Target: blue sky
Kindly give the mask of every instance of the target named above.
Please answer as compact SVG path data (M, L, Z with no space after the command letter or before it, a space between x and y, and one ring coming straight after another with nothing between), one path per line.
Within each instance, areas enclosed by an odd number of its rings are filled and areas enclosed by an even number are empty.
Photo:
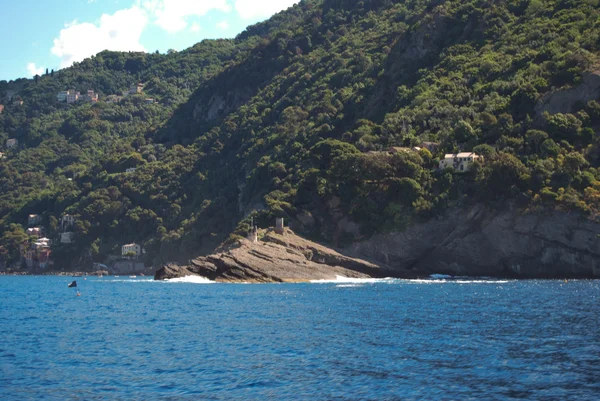
M37 73L43 72L46 68L57 70L104 50L132 51L165 52L169 49L182 50L206 38L230 38L244 30L246 26L261 21L299 1L297 0L44 0L0 0L0 9L2 13L0 52L3 56L0 65L0 80L9 80L24 77L30 78Z

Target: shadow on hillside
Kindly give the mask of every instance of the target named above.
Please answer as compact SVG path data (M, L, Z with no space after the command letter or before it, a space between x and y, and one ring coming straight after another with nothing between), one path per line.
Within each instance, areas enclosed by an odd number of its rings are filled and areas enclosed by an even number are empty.
M277 50L276 43L271 43L253 49L245 59L239 63L227 67L224 71L202 84L194 93L186 103L180 106L169 120L154 136L155 140L169 145L178 144L187 145L213 128L221 125L227 116L249 101L253 97L275 76L289 65L287 58L281 56L281 51Z

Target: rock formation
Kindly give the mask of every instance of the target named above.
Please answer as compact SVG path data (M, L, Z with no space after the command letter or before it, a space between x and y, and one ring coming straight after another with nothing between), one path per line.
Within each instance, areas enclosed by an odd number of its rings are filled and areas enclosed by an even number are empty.
M526 212L519 210L494 211L482 205L478 205L467 210L450 210L445 217L414 225L404 232L378 235L366 241L354 244L350 253L397 268L406 269L418 275L426 275L436 273L469 276L493 276L529 278L582 277L588 278L600 277L600 225L577 213L555 212Z
M224 247L211 255L194 259L186 266L168 264L156 272L155 279L160 280L196 275L220 282L303 282L324 279L334 279L338 276L354 278L386 277L391 275L400 276L404 273L400 268L393 272L384 265L379 266L364 260L348 257L328 248L295 235L290 229L286 229L283 236L272 230L260 231L260 241L254 243L246 239L239 239L234 244Z

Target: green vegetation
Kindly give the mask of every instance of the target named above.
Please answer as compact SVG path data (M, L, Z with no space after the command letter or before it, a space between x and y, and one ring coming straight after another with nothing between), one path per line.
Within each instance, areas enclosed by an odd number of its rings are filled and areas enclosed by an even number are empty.
M338 222L356 223L363 237L382 231L402 229L415 220L430 218L454 205L481 202L498 207L514 201L524 208L557 208L580 211L595 219L600 211L600 99L578 92L558 102L564 91L586 84L599 65L600 17L597 0L430 1L420 0L391 1L307 0L247 30L233 40L205 41L185 51L157 54L103 52L68 69L34 79L0 83L0 97L13 90L25 104L8 103L0 118L0 142L16 137L20 143L0 163L0 202L1 254L9 261L17 260L23 225L29 213L43 213L48 235L56 236L62 213L78 215L75 244L55 247L57 265L104 260L109 254L118 254L122 243L144 243L150 264L182 259L211 250L231 233L242 234L252 211L262 226L276 215L286 217L311 236L343 243L356 238ZM138 80L145 83L145 94L158 102L145 105L143 95L132 96L119 103L59 105L55 94L70 87L80 90L95 89L102 97L121 93ZM436 170L440 156L461 150L473 150L486 158L467 173ZM425 140L441 144L436 151L401 152L391 155L384 151L392 146L415 147Z

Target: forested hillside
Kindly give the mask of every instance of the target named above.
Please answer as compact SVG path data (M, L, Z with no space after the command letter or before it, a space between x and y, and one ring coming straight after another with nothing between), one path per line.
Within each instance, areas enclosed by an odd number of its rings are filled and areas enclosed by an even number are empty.
M414 221L430 219L452 206L480 202L499 208L511 202L524 209L574 209L595 219L600 209L600 71L599 66L600 24L597 0L444 1L440 0L306 0L263 23L250 27L233 40L205 41L185 51L168 55L104 52L73 67L33 79L0 84L0 99L13 95L0 117L0 143L15 137L20 143L0 161L0 224L5 261L17 261L28 214L41 213L50 236L57 235L59 217L65 213L77 216L75 243L53 247L56 264L69 265L104 261L108 255L119 253L122 243L144 243L149 264L186 259L211 250L231 233L243 234L251 214L264 226L275 216L285 217L304 235L341 245L382 232L402 230ZM460 151L474 151L485 158L466 174L436 169L441 156ZM102 96L97 104L62 105L56 101L57 91L95 89ZM145 83L145 95L131 96L116 104L101 101L109 95L120 94L136 81ZM439 143L437 149L386 153L391 146L411 148L425 141ZM154 104L146 104L144 97L156 99Z

